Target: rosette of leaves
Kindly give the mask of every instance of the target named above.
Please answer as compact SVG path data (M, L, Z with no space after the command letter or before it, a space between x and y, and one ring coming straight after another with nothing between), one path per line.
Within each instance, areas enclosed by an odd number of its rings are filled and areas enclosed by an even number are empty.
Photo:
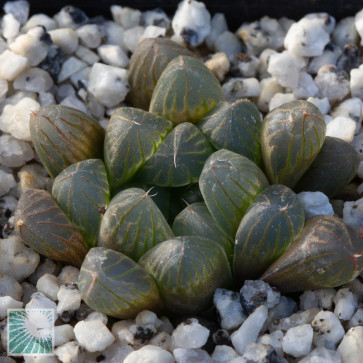
M327 136L319 153L309 168L299 181L295 188L296 192L307 191L321 191L330 198L334 197L353 179L357 172L360 160L357 152L352 145L341 139Z
M131 259L121 253L102 247L91 248L86 256L80 270L78 281L79 288L82 298L89 306L97 311L116 318L125 319L129 319L134 318L139 312L147 309L156 312L162 309L162 304L156 284L151 276L138 264Z
M333 216L316 216L308 219L302 231L291 245L286 250L263 274L261 279L278 288L282 293L324 288L336 287L346 283L357 277L363 271L363 243L362 239L357 232L343 222L340 218Z
M130 91L128 96L133 106L148 111L153 91L160 76L170 61L180 55L194 56L190 50L167 38L145 38L139 43L130 60L130 73L129 77Z
M220 83L210 70L199 60L189 56L178 56L169 63L161 75L157 83L153 92L149 110L151 112L164 117L170 120L175 124L186 122L196 123L210 110L220 102L224 101L225 99Z
M74 164L68 167L59 174L55 179L52 188L52 194L58 204L68 217L78 228L90 247L96 246L98 238L98 234L102 218L110 199L110 194L106 170L103 161L99 159L88 159Z
M77 109L61 105L51 105L47 106L42 106L30 114L30 132L32 141L35 149L44 167L53 179L63 170L67 167L79 161L95 158L102 158L103 154L104 130L98 122L85 113Z
M189 205L177 215L173 222L172 229L175 236L198 236L207 238L215 241L223 247L229 260L232 261L233 251L233 241L230 235L226 234L216 223L204 202L197 202Z
M120 192L112 199L105 213L101 223L98 239L98 246L108 248L122 253L137 261L144 253L157 244L173 237L173 232L164 217L147 192L138 188L131 188Z
M262 126L261 133L261 144L263 161L267 177L272 184L283 184L293 189L302 176L310 166L318 154L323 144L326 132L326 125L323 116L318 108L313 104L307 101L292 101L275 108L265 116Z
M210 306L214 292L217 287L231 287L232 281L230 268L227 257L224 250L220 244L212 240L197 236L180 236L168 240L156 246L150 250L140 259L139 263L155 280L159 289L161 298L167 311L175 314L196 313L203 311Z
M268 181L266 177L259 167L246 157L228 150L221 149L213 153L207 160L200 175L199 184L202 195L210 213L214 219L222 229L226 233L234 239L235 234L242 218L246 210L259 193L269 185Z
M264 189L251 204L246 211L238 228L235 239L233 264L234 276L239 286L245 280L258 279L261 275L277 258L281 256L288 246L290 246L301 231L305 223L304 209L297 195L289 188L282 185L274 184Z
M229 100L221 103L216 106L204 116L198 124L200 129L216 149L225 149L230 150L245 156L251 160L260 167L262 167L261 138L261 131L262 121L260 112L252 102L246 99L239 99L235 100Z
M85 256L88 251L88 247L86 242L78 230L57 204L49 192L44 190L30 189L23 193L19 201L17 209L15 213L15 226L22 240L40 254L52 259L74 265L78 267L81 265Z

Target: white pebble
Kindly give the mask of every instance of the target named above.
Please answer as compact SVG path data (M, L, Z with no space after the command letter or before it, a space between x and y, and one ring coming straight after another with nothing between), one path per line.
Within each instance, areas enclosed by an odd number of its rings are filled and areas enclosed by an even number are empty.
M63 267L59 275L58 276L58 280L60 284L60 285L64 285L67 283L69 284L78 282L78 276L80 272L81 271L77 268L73 266L68 265Z
M77 343L77 342L73 341L72 342L68 342L60 346L54 350L54 354L58 357L61 362L67 363L80 362L84 362L86 354L85 350Z
M224 32L228 30L228 27L226 19L224 14L222 13L215 13L212 18L211 21L211 29L208 35L206 36L205 41L209 49L214 50L214 42L217 37Z
M312 344L313 338L313 330L310 324L306 324L291 328L290 328L286 333L282 340L282 348L284 352L291 355L296 358L305 356L310 352Z
M29 2L25 0L17 0L15 1L8 1L4 4L3 9L6 14L10 13L14 15L17 20L22 24L24 24L28 19L29 14L30 6Z
M15 80L18 75L26 69L27 65L27 58L21 55L19 55L7 49L0 54L0 78L9 81Z
M28 142L14 138L13 136L6 134L0 135L0 164L10 167L18 167L22 166L27 162L34 158L34 154L33 150L31 146Z
M23 303L14 299L10 296L0 296L0 320L5 319L7 316L7 309L18 309L23 307Z
M152 25L148 25L145 29L143 35L142 33L141 39L148 38L152 38L165 37L166 33L166 29L167 28L158 26Z
M265 112L265 113L269 112L269 104L272 97L277 93L282 93L283 91L283 87L273 78L271 77L263 79L260 83L260 93L258 97L257 104L258 107L261 112Z
M316 316L311 324L314 331L313 342L315 346L323 346L328 349L335 350L336 344L340 342L343 337L345 333L344 329L336 315L330 311L320 311Z
M15 278L9 275L1 274L0 275L0 296L9 296L16 300L20 301L23 293L23 291L22 287Z
M362 10L357 13L356 12L355 19L355 28L356 30L359 35L361 42L360 40L360 45L363 45L363 8Z
M358 308L352 317L349 321L348 326L348 328L351 328L357 326L363 326L363 306L359 307L361 308Z
M4 38L7 39L11 39L15 38L18 34L20 29L20 22L15 18L13 14L10 13L3 16L1 22L2 33Z
M363 326L359 326L349 329L345 335L342 341L338 347L337 351L341 354L342 362L357 363L361 363L361 359L363 356L363 343L362 345L363 337Z
M76 97L72 96L69 96L65 98L59 103L62 105L70 107L75 108L85 113L90 113L86 105L80 100Z
M213 358L215 362L224 362L226 363L237 357L239 357L239 355L232 347L225 345L216 345L216 346L211 356L211 358Z
M95 312L91 312L86 318L85 321L100 320L103 324L107 325L108 319L107 315L104 314L96 311L93 311Z
M297 194L298 197L304 208L305 218L310 218L314 216L321 215L328 215L333 216L334 212L333 208L329 201L329 198L323 193L318 191L316 192L311 192L307 191L305 192L301 192Z
M299 363L341 363L341 357L339 353L335 351L333 351L324 347L318 347L313 350L306 356L303 359L299 360Z
M327 310L331 310L333 304L333 300L336 292L333 288L322 288L324 289L310 290L306 290L301 294L299 298L300 302L300 308L303 310L314 308L318 308Z
M358 68L352 69L350 73L350 89L352 97L358 97L362 99L363 97L363 67L362 65Z
M161 8L156 8L158 9L148 11L144 11L142 14L143 23L145 26L154 25L168 29L170 25L171 22L168 16Z
M57 310L58 314L62 314L64 312L70 312L78 310L80 306L81 302L81 297L80 293L78 289L73 287L73 285L62 285L59 290L57 294L58 303Z
M117 45L106 44L99 47L98 47L97 51L102 61L107 64L112 66L124 68L129 64L129 59L127 55L121 47Z
M0 196L2 196L9 192L10 190L16 186L16 182L12 173L4 171L5 170L0 169Z
M101 43L103 35L101 31L97 25L95 24L86 24L76 29L76 32L79 38L80 43L86 47L92 49L94 49L98 47Z
M234 63L236 63L236 66L242 77L255 77L257 72L258 67L260 62L258 58L254 56L250 56L246 54L240 53L235 56L234 59L232 57Z
M124 29L128 29L133 28L139 25L142 17L142 13L139 10L130 8L131 7L124 7L117 5L112 5L110 8L111 13L113 18L115 22L121 24Z
M89 77L88 90L91 93L106 107L112 107L123 101L129 89L128 78L129 71L100 63L95 63L92 67Z
M58 46L59 47L67 54L71 54L75 52L77 50L79 42L78 36L76 32L72 29L70 28L60 28L49 31L49 35L51 36L52 42L53 44Z
M191 363L193 362L198 363L215 363L205 350L199 349L194 349L178 348L173 350L173 352L176 363ZM152 363L154 362L149 362Z
M38 279L36 286L37 290L42 293L47 297L54 301L58 300L57 299L57 295L59 291L60 288L59 283L57 277L51 274L47 273L46 273Z
M280 93L278 92L272 97L269 103L269 111L273 110L275 108L284 104L285 103L298 100L297 99L296 96L292 93Z
M312 97L316 95L318 91L318 89L311 75L305 72L300 72L299 77L298 84L296 88L293 92L294 96L298 99L307 99L308 97Z
M58 272L58 266L53 259L46 258L38 267L34 273L29 277L29 281L35 285L40 277L44 275L46 273L48 273L56 275Z
M305 64L303 60L296 57L285 51L280 53L271 54L269 59L267 71L271 74L280 85L284 87L288 87L294 90L298 85L300 72Z
M56 101L54 97L53 93L49 92L40 92L38 97L38 101L40 105L40 106L51 105L55 105L56 103Z
M260 343L267 345L271 345L274 349L279 357L283 357L282 345L283 333L281 330L276 330L268 334L266 334L258 338L257 342Z
M64 81L70 77L75 73L77 73L83 69L87 67L87 64L84 62L75 57L71 56L62 64L60 72L58 76L58 83L60 83Z
M307 101L312 103L319 108L319 109L323 115L327 114L330 110L331 107L329 101L326 97L321 99L319 98L309 97L307 100Z
M23 244L18 236L12 236L7 239L0 239L0 273L9 275L13 277L18 280L26 278L33 273L36 269L39 263L40 259L39 254L32 249L28 247Z
M0 117L0 129L5 132L9 133L13 136L18 139L27 141L31 141L29 121L29 117L31 112L39 108L39 103L28 97L23 97L15 106L10 104L5 106L2 113Z
M240 295L239 293L220 288L217 288L215 292L213 297L213 301L218 313L221 320L220 324L221 328L228 330L232 330L240 326L247 316L244 311L240 301Z
M358 304L358 295L348 288L340 288L337 293L333 300L335 304L334 314L341 320L350 320L357 308Z
M326 132L326 136L336 137L341 139L349 143L353 140L356 128L356 124L351 118L343 116L338 116L329 122L327 126Z
M219 81L223 81L227 73L229 72L230 68L230 63L226 54L222 52L218 52L218 53L213 54L210 59L205 62L205 64L212 72Z
M92 65L100 60L100 57L93 51L88 48L81 45L79 45L75 53L74 53L76 57L89 65Z
M216 52L223 52L229 57L233 55L238 54L242 51L242 45L238 37L233 33L229 31L226 31L219 35L218 35L214 42L214 48Z
M172 342L171 335L167 333L162 331L153 336L150 340L149 343L151 345L159 346L161 348L166 350L171 351L172 347Z
M35 188L40 189L46 189L52 182L50 178L45 170L42 166L38 164L33 163L31 164L26 164L19 170L18 175L19 181L18 185L18 189L19 193L22 193L29 189Z
M73 330L73 326L72 326L68 324L62 324L64 325L59 325L54 327L54 346L57 347L62 345L70 341L75 339L74 331Z
M245 78L235 77L237 78L232 78L221 86L226 99L243 98L258 96L260 93L260 84L256 78Z
M275 50L268 48L262 51L258 59L258 66L257 70L258 72L259 78L262 82L263 79L271 77L270 73L267 70L268 66L269 58L271 54L275 54L277 53Z
M316 57L312 58L308 66L308 72L312 74L317 74L319 69L323 66L329 64L334 65L336 64L338 59L342 53L342 49L340 47L328 44L330 45L326 48L322 54Z
M54 321L56 321L58 316L56 311L57 307L55 302L46 297L43 293L39 292L35 292L31 297L31 300L25 305L25 309L52 309L54 312Z
M144 310L137 314L137 315L135 318L135 320L136 324L142 326L148 324L154 324L158 321L157 316L154 312L148 310Z
M162 363L174 363L175 361L171 353L157 346L151 345L147 345L137 350L132 352L125 358L124 363L151 363L155 362Z
M26 70L19 75L15 80L13 84L14 88L21 90L35 92L46 92L50 90L54 83L48 72L47 72L40 68L34 67L36 68L31 68Z
M92 320L90 321L81 321L77 323L74 327L74 332L75 336L78 341L87 351L92 352L101 351L103 350L114 342L115 338L106 326L99 320Z
M353 97L348 99L347 99L340 103L337 107L332 110L331 115L331 116L335 117L342 116L351 118L356 124L355 135L359 132L361 126L362 120L362 112L363 104L361 99L357 97Z
M184 0L180 2L172 20L172 27L175 34L181 36L186 43L192 46L197 46L201 44L209 33L211 28L211 17L204 3L193 0Z
M102 28L103 32L105 36L104 44L111 44L118 45L125 51L127 51L127 49L124 42L124 28L118 24L113 21L107 21L103 23Z
M330 38L329 35L319 21L315 19L309 19L305 17L296 23L293 24L288 31L284 40L284 44L286 49L290 52L296 55L304 57L313 57L322 54L325 46L329 42Z
M333 29L332 37L333 41L337 44L342 48L347 44L351 43L352 44L357 44L359 39L359 37L357 31L355 27L355 18L352 16L348 17L346 17L341 19L337 24L334 30Z
M102 354L105 358L105 362L115 363L124 362L125 358L134 350L128 345L124 345L120 344L117 342L115 342L105 349L102 353Z
M247 344L250 342L256 342L257 338L262 327L267 318L268 314L268 308L264 305L259 305L253 313L248 316L239 329L234 332L231 336L231 341L236 351L241 355L243 354Z
M124 36L123 40L126 47L128 51L133 52L136 50L137 46L143 35L145 30L143 26L138 26L134 28L128 29L124 32Z
M26 32L31 29L38 26L42 26L43 27L48 31L55 29L57 26L56 21L52 18L45 14L39 13L40 14L35 14L31 16L22 28L25 32Z
M200 324L196 318L192 318L187 321L178 325L172 334L172 342L175 347L188 348L200 348L206 343L210 333L209 329L206 328Z

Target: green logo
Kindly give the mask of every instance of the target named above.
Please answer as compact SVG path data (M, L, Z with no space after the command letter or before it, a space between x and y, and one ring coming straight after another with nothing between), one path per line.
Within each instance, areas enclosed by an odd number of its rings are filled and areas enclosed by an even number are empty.
M54 347L54 309L8 309L8 350L7 354L10 356L37 355L53 355Z

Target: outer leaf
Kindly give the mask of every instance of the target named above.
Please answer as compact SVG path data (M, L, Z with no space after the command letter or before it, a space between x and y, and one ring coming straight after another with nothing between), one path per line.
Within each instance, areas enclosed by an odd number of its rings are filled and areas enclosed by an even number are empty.
M193 56L193 54L190 50L167 38L146 38L141 41L132 55L130 61L130 74L129 76L130 90L129 94L130 100L133 106L141 109L148 110L153 91L158 80L169 62L174 58L180 55L186 55Z
M99 235L98 246L113 249L126 255L137 261L144 253L157 244L170 238L173 236L171 229L161 212L152 200L150 196L142 190L138 188L130 188L117 194L111 201L102 220Z
M206 160L213 150L206 138L195 125L186 122L177 126L169 133L156 152L144 165L137 175L136 179L145 183L160 186L171 186L173 187L184 186L198 181L201 171Z
M200 312L207 308L211 305L214 292L217 287L230 287L231 283L231 274L229 264L223 248L216 242L205 238L194 236L182 236L173 238L158 245L149 251L140 259L139 263L144 267L147 272L153 276L157 283L160 293L162 299L166 309L175 314L194 313Z
M89 159L74 164L65 169L55 178L52 189L52 194L58 204L68 217L78 228L90 247L94 247L97 243L99 229L103 214L110 200L110 194L106 171L103 161L99 159Z
M15 213L15 225L22 240L39 253L49 258L69 263L79 267L81 264L88 250L88 246L80 233L60 208L50 194L44 190L30 189L23 193L19 201L17 209Z
M43 165L51 177L54 178L63 170L67 167L79 161L94 158L102 158L104 135L104 130L98 122L85 113L73 108L61 105L51 105L49 106L42 106L30 115L30 131L33 144Z
M151 112L163 116L171 121L175 124L186 122L196 123L210 110L217 104L225 99L220 83L209 69L205 66L203 62L189 56L180 56L173 59L164 70L159 79L153 92L149 110Z
M216 223L204 202L196 202L188 206L177 215L173 223L172 230L176 236L198 236L207 238L215 241L223 247L229 260L231 260L233 255L233 239L223 231Z
M241 287L244 280L249 280L258 279L265 270L277 259L294 240L301 231L304 225L305 220L304 215L304 209L297 195L288 187L276 184L268 187L261 192L248 208L240 224L236 234L234 250L234 260L233 265L236 281Z
M230 150L245 156L261 167L262 165L262 156L260 140L262 121L259 110L252 102L246 99L240 99L236 100L231 100L221 103L212 109L197 125L200 129L216 149L225 149Z
M129 181L140 168L156 151L166 136L172 128L172 123L162 117L159 117L145 111L128 107L123 107L116 110L112 115L106 131L104 150L105 160L106 167L109 175L111 189L115 189Z
M320 191L327 195L330 199L336 195L353 179L357 172L360 160L357 152L352 145L341 139L327 136L322 147L322 148L310 167L299 181L295 188L296 192L305 191Z
M349 282L358 276L363 269L363 241L356 231L344 224L340 218L332 216L316 216L307 220L306 224L301 233L281 257L274 262L264 273L261 278L270 284L277 287L282 293L332 287L336 287Z
M323 116L317 107L311 103L306 101L295 101L286 103L281 106L277 107L267 114L263 121L261 133L261 143L262 153L265 170L270 182L274 184L283 184L291 188L293 188L314 160L321 148L325 139L326 125Z
M242 218L246 210L258 194L269 185L267 179L261 170L252 161L245 157L234 152L222 149L214 153L209 157L204 166L200 176L199 185L206 204L212 216L223 230L233 238L236 232Z
M152 277L148 275L142 267L123 254L101 247L97 247L90 250L86 256L81 268L78 280L78 284L82 298L92 309L116 318L125 319L132 319L140 312L146 309L157 312L161 309L162 305L157 287Z

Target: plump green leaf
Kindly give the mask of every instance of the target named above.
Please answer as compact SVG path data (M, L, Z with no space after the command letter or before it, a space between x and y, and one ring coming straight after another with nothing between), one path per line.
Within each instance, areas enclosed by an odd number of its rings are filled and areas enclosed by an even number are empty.
M47 106L42 106L30 114L30 131L33 144L43 165L51 177L54 178L63 170L67 167L79 161L94 158L102 158L103 152L104 130L100 124L90 116L83 112L73 108L61 105L51 105Z
M144 253L157 244L173 237L172 231L164 217L151 198L144 190L137 188L131 188L126 190L119 192L111 201L102 220L99 235L98 246L109 248L122 253L137 261Z
M295 188L296 192L307 191L320 191L327 195L330 199L335 196L353 179L357 172L360 160L358 154L352 145L341 139L327 136L319 153L309 168L299 181Z
M237 231L235 240L233 265L234 275L238 285L242 286L244 280L249 280L258 279L261 275L285 250L294 240L301 231L305 223L304 209L298 197L290 188L279 184L275 184L266 188L259 194L246 211Z
M90 247L94 247L97 243L99 229L102 218L110 199L110 194L106 170L103 161L99 159L88 159L69 166L58 175L55 179L52 188L52 194L58 204L67 216L78 228Z
M198 236L208 238L217 242L223 247L229 260L232 261L233 251L233 239L221 229L213 218L204 202L196 202L188 206L177 215L173 223L172 228L175 236Z
M262 156L260 140L262 121L260 113L256 106L250 101L246 99L238 99L236 100L230 100L219 104L206 114L198 124L200 129L216 149L225 149L230 150L245 156L262 168Z
M126 256L118 252L105 248L98 247L90 249L86 256L80 270L78 281L79 289L83 300L93 309L97 311L119 319L133 319L140 312L147 309L152 311L157 312L162 308L162 304L156 284L152 278L142 267Z
M142 166L156 151L166 136L172 128L172 123L164 118L157 116L145 111L129 107L123 107L115 110L110 119L106 132L104 149L105 163L110 179L110 186L112 190L117 188L129 181Z
M15 213L15 226L22 240L39 253L49 258L78 266L80 266L88 250L88 245L78 230L71 222L52 197L46 190L30 189L23 193L19 201L17 209Z
M131 56L129 69L130 69L129 81L130 85L130 91L128 96L133 106L134 107L148 110L153 91L158 80L163 71L171 60L180 55L186 55L193 56L193 54L190 50L167 38L146 38L140 41L136 49Z
M139 181L150 184L160 186L170 186L175 187L184 186L198 181L203 166L208 157L213 151L211 146L205 137L197 127L189 122L186 122L177 126L172 130L161 144L156 152L148 159L135 177Z
M242 218L246 210L259 193L269 185L266 177L260 169L250 160L244 156L228 150L221 149L210 156L207 160L203 168L199 181L200 189L206 204L212 216L223 230L233 238L236 232Z
M175 124L186 122L196 123L211 109L220 102L226 100L219 82L210 70L206 67L202 61L188 56L178 56L169 63L161 75L156 85L152 95L149 111L162 116L170 120Z
M307 101L301 100L286 103L274 109L265 116L262 126L261 135L261 144L263 160L266 174L272 184L282 184L287 186L293 188L312 163L322 147L325 138L326 126L323 116L318 108L313 104Z
M363 241L356 231L349 226L345 225L343 221L339 218L334 216L316 216L307 220L306 224L301 233L285 252L265 271L261 278L268 283L278 288L282 293L324 288L335 287L345 284L357 277L363 271Z
M176 314L197 313L202 311L210 306L215 289L219 287L231 287L231 274L229 264L223 248L216 242L203 237L191 236L182 236L173 238L158 245L149 251L141 258L139 262L145 269L155 279L159 289L161 297L166 309L171 312Z

